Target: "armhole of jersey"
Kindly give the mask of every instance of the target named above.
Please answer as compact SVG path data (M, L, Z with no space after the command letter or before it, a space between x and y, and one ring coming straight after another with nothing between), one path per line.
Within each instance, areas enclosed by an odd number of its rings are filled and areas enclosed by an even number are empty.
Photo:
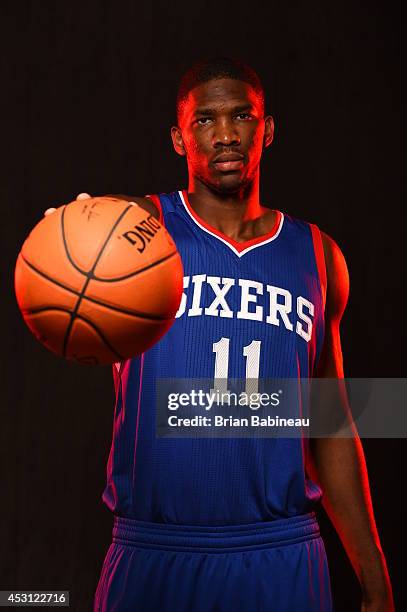
M146 195L145 197L150 199L155 205L159 211L160 215L159 217L159 221L163 226L164 224L163 211L159 196L157 195Z
M113 372L113 378L120 377L123 366L123 361L117 361L119 362L115 362L112 364Z
M115 394L117 393L118 383L119 385L120 379L120 371L122 366L121 362L116 362L112 363L112 373L113 383Z
M322 238L320 230L316 224L310 224L314 248L314 252L317 266L318 273L321 289L323 300L323 306L325 311L326 298L327 286L327 277L325 259Z

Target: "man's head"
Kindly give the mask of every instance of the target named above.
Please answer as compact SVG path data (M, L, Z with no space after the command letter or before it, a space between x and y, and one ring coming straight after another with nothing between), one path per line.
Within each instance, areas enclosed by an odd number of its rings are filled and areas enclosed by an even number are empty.
M222 193L233 193L240 190L253 180L258 172L259 164L263 148L271 143L273 135L273 121L271 116L264 116L264 92L259 78L252 68L238 60L227 58L217 58L200 62L191 67L183 76L180 83L177 99L177 126L172 128L172 137L175 149L179 154L187 157L189 174L211 188Z

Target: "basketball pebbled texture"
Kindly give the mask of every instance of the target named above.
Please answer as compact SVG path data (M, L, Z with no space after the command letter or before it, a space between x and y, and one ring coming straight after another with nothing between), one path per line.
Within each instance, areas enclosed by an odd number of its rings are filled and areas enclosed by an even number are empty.
M40 221L27 238L17 259L15 274L15 286L17 301L25 321L32 332L47 348L64 357L83 363L110 363L140 354L149 348L163 336L172 324L181 299L183 274L181 258L172 239L166 230L151 213L126 201L108 197L98 197L73 202L60 208Z

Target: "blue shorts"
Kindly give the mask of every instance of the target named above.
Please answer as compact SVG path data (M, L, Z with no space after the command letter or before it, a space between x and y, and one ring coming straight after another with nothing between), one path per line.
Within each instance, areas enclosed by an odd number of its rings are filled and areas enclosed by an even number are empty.
M160 524L115 517L112 543L107 552L96 593L94 610L98 612L292 612L331 612L332 608L329 572L325 549L314 512L307 514L269 522L218 527Z

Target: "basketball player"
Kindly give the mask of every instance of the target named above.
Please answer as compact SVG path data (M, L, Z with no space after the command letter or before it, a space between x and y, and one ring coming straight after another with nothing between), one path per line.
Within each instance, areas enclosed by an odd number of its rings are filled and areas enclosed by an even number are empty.
M182 78L177 99L177 125L171 132L175 152L186 158L189 176L188 190L146 197L129 198L161 220L177 244L184 266L184 293L174 326L150 351L113 367L116 396L113 439L103 500L114 514L113 541L105 559L95 597L96 611L175 612L327 612L333 609L327 560L314 511L321 499L361 583L364 612L387 612L394 609L389 577L374 520L363 451L357 435L352 438L313 438L307 446L300 438L268 438L187 439L157 438L155 430L155 380L163 377L216 379L216 368L231 377L244 378L250 352L255 378L343 377L339 324L348 299L348 274L344 256L334 241L315 226L263 205L259 190L259 166L262 153L273 141L273 118L265 113L264 91L258 77L250 67L236 60L220 58L195 64Z

